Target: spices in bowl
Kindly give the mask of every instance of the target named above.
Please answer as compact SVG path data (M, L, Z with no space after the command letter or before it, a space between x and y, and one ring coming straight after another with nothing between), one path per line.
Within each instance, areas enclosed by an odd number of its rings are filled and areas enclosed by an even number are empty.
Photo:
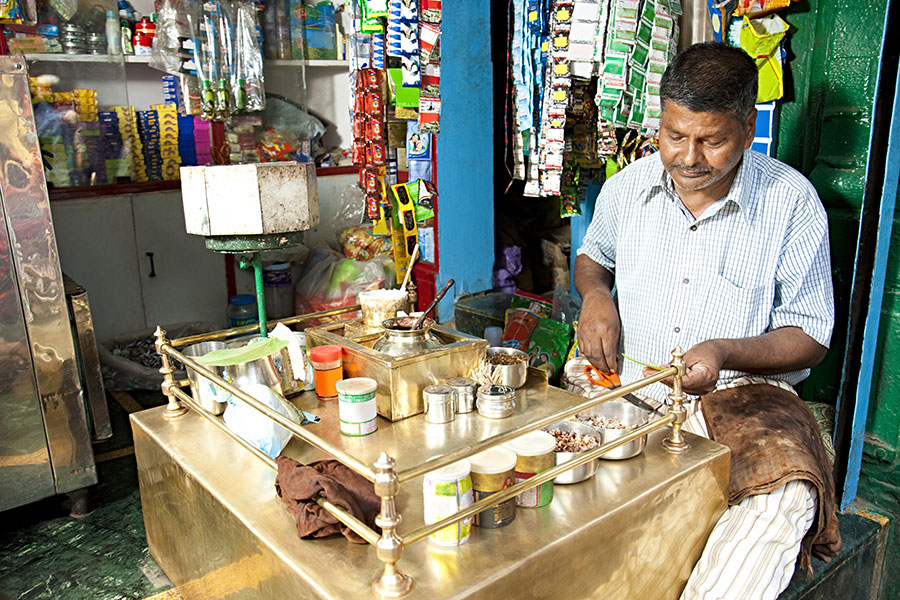
M497 353L486 356L487 363L493 365L515 365L526 361L527 355L523 353L509 354L511 353Z
M636 425L629 426L622 423L614 416L607 417L594 415L587 415L579 418L579 421L583 423L591 426L597 429L629 429L635 427Z
M576 431L553 428L546 431L555 437L556 443L555 451L572 453L581 452L595 448L600 444L599 439L594 435L586 434Z
M587 425L572 421L564 421L555 424L543 430L553 436L555 443L556 464L563 464L577 458L579 454L596 448L601 442L599 435L596 430ZM558 476L554 481L559 484L571 484L583 481L593 476L599 466L599 460L595 458L584 464L574 467Z
M474 375L475 380L482 384L498 384L510 386L515 389L519 389L526 384L529 354L517 349L506 347L491 347L486 350L486 355Z

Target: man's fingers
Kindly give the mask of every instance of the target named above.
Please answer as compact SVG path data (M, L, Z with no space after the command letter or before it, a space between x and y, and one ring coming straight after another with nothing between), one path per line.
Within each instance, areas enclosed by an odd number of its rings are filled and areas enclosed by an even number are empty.
M613 345L607 342L608 343L604 343L604 352L605 362L607 366L607 373L617 372L617 344Z

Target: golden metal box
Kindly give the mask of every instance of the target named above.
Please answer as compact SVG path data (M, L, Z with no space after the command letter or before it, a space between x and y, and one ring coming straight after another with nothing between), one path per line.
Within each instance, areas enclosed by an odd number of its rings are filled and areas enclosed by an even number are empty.
M487 341L477 338L437 325L430 331L444 342L444 346L408 356L395 357L373 350L372 345L382 336L380 332L359 335L359 328L345 322L341 322L306 329L308 347L333 344L344 347L343 368L345 377L369 377L377 381L376 401L378 414L392 421L396 421L425 412L422 391L427 386L443 382L449 378L467 376L476 369L484 356L488 345Z

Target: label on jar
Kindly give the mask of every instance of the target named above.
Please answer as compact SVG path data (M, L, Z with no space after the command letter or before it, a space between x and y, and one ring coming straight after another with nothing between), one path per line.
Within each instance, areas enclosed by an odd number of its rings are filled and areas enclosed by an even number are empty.
M377 430L377 418L373 418L369 421L365 422L348 422L341 420L340 423L340 430L342 434L350 436L362 436L370 434Z
M536 508L546 506L552 501L553 495L553 481L550 480L534 488L525 491L516 496L516 505L528 508ZM523 473L516 470L515 475L517 484L533 477L538 473Z
M437 482L429 480L427 475L424 490L424 512L425 522L430 524L449 516L471 505L474 501L471 477L467 476L457 482ZM473 518L469 517L455 524L445 527L434 533L430 537L431 542L443 546L456 546L464 543L470 538Z
M231 327L238 327L246 325L259 323L257 318L230 318L230 323Z
M503 502L498 505L476 514L474 518L474 522L476 526L484 528L498 528L506 525L515 519L515 514L516 506L514 497L508 500ZM487 492L475 490L474 494L476 502L477 501L495 494L497 492Z

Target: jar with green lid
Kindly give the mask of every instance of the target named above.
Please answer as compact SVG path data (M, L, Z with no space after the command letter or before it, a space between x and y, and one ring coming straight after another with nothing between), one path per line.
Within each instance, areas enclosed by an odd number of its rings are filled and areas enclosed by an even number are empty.
M529 479L539 473L555 466L555 439L551 434L541 431L533 431L512 440L504 446L516 453L517 457L515 472L516 483ZM553 499L553 479L534 488L524 491L515 498L517 506L529 508L538 508L548 505Z

